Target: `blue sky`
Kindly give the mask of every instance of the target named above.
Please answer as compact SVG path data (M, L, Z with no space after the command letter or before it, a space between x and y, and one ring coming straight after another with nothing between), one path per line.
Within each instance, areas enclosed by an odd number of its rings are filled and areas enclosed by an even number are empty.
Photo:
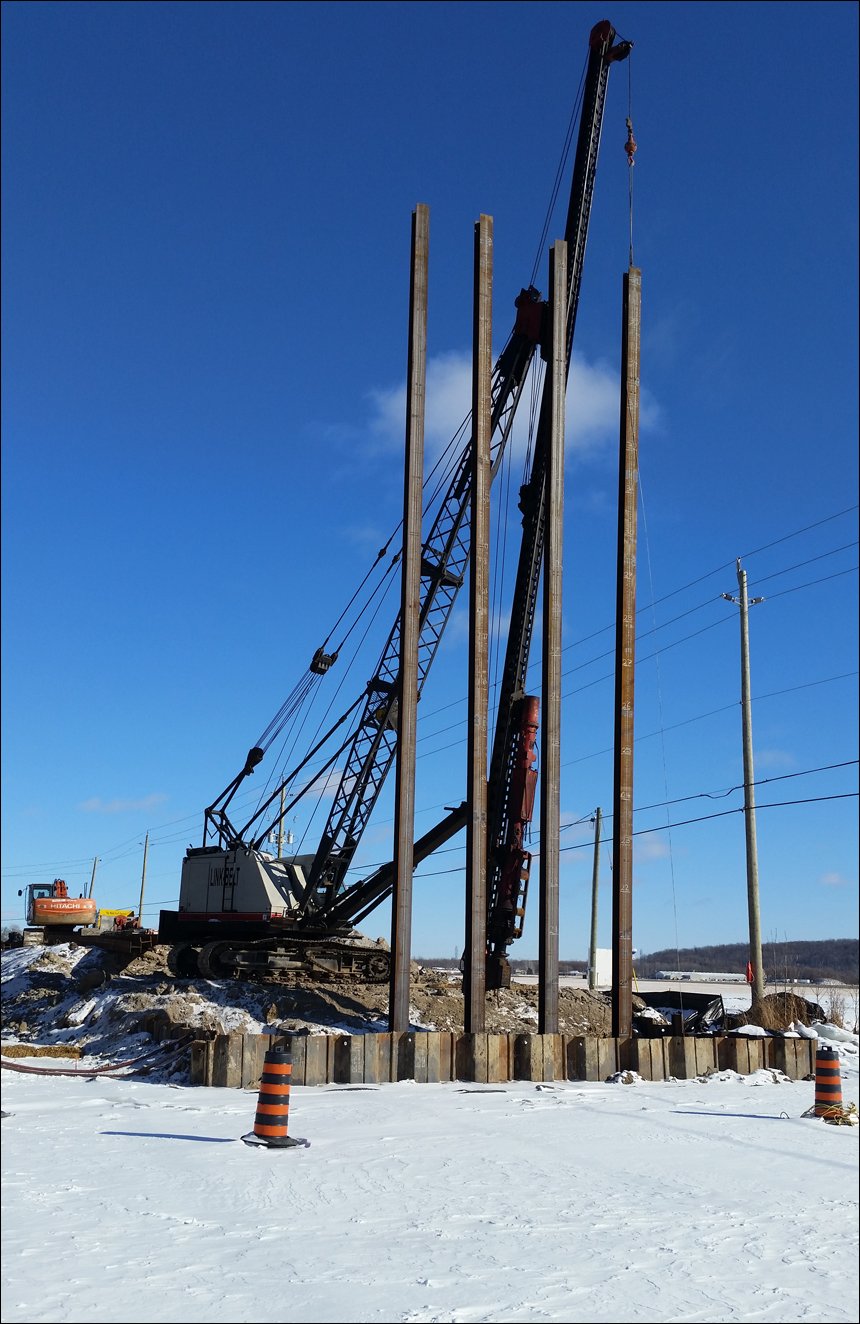
M592 25L606 15L632 41L636 259L643 272L642 428L639 604L681 592L640 614L636 774L637 828L665 825L663 801L724 792L741 781L737 614L718 595L735 587L732 558L743 554L754 592L768 597L751 618L756 776L788 778L758 789L761 804L853 792L857 765L807 772L856 759L856 30L856 8L846 3L737 4L423 3L26 3L4 4L5 119L5 722L3 919L19 916L18 886L60 875L80 891L98 854L101 905L135 903L145 830L151 830L147 917L177 898L182 850L199 839L201 810L233 776L399 519L410 211L419 200L431 206L428 456L435 459L469 407L472 223L481 210L495 216L495 340L501 348L532 264ZM587 943L590 865L588 814L612 800L610 646L613 611L621 276L627 265L626 66L611 73L568 404L565 559L564 815L562 956L582 957ZM634 945L642 949L743 939L746 923L742 814L733 814L637 838ZM758 817L763 927L767 937L824 938L857 934L856 799L763 808ZM422 700L418 796L420 830L463 794L465 691L464 595ZM423 867L415 905L414 952L450 956L463 942L461 844ZM364 687L390 623L391 599L351 671L326 678L349 701ZM361 862L387 858L392 814L386 792L362 845ZM739 805L738 793L670 805L672 824ZM522 436L511 462L508 589ZM308 850L320 825L302 811L294 828ZM517 955L536 952L536 901ZM605 853L601 943L608 942L609 868ZM387 934L384 909L364 926Z

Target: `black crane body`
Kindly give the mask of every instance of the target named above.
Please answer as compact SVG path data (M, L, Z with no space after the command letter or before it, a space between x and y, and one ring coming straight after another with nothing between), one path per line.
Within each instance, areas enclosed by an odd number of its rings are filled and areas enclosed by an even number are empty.
M396 755L400 615L364 692L242 827L236 829L227 812L241 784L255 769L279 729L284 709L249 753L243 769L205 813L203 846L188 849L183 865L179 910L160 912L159 941L171 944L169 967L178 978L300 971L325 978L387 983L390 973L388 951L358 935L354 927L393 892L393 864L384 865L366 879L349 884L346 875ZM545 379L528 480L521 489L522 534L489 772L487 982L491 989L509 984L508 947L522 933L531 857L524 844L537 782L535 746L540 701L525 692L543 550L545 473L550 421L550 389ZM422 548L418 695L422 690L464 580L469 557L470 437L460 456ZM593 193L609 67L629 54L631 42L616 43L613 26L606 20L592 29L565 234L568 247L567 365L569 369ZM261 847L272 830L272 807L302 769L351 717L352 729L321 769L324 775L342 753L346 757L319 845L314 854L275 859ZM500 466L535 352L547 349L547 306L532 286L519 293L515 327L494 369L492 388L493 476ZM464 802L415 843L414 863L419 864L464 827L468 808ZM310 664L308 686L331 668L338 656L319 649ZM309 788L311 782L273 813L277 825Z

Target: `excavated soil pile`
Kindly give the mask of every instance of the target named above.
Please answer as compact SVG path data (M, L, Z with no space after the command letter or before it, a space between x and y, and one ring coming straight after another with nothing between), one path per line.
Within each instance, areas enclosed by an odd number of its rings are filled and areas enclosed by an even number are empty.
M4 1043L2 1049L2 1056L10 1058L37 1058L41 1057L50 1058L60 1058L70 1060L76 1060L83 1055L84 1049L75 1046L58 1044L43 1046L20 1043Z
M431 971L425 971L412 981L411 1000L413 1019L429 1028L440 1030L461 1030L463 1026L463 997L460 978L452 981ZM611 1003L607 995L589 993L586 988L561 988L559 996L559 1030L563 1033L604 1037L611 1035ZM535 985L513 984L510 988L491 992L487 997L486 1028L491 1033L536 1031L538 1016L538 990Z
M336 985L301 982L292 986L270 985L274 997L266 1013L266 1023L287 1030L300 1030L306 1026L330 1024L346 1030L385 1029L388 1006L388 987L383 985L354 985L339 989ZM427 1030L454 1031L463 1029L464 1003L460 978L416 968L411 981L410 1014L413 1025ZM536 1031L538 1016L538 991L535 986L515 985L488 994L486 1028L491 1033ZM562 989L560 993L560 1029L562 1033L606 1036L610 1034L611 1008L608 996L590 994L585 990Z
M781 992L767 995L762 1000L753 1004L749 1011L732 1019L735 1025L749 1024L772 1030L784 1030L796 1021L809 1026L815 1021L825 1022L828 1018L823 1008L817 1003L788 992Z

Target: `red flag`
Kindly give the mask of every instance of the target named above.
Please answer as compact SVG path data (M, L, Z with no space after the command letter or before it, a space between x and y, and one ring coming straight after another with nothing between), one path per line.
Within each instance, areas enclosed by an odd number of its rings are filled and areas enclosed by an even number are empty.
M752 963L750 961L747 966L746 977L746 981L748 984L752 984L754 979Z

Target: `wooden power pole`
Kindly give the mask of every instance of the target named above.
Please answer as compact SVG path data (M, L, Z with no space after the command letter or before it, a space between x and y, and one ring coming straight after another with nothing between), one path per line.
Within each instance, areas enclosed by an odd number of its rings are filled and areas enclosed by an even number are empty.
M283 857L284 833L284 821L286 801L286 785L281 787L280 800L280 816L278 822L277 851L277 856L279 860Z
M614 774L613 796L612 1035L627 1038L632 1034L632 841L637 517L638 486L638 439L641 309L641 271L632 265L624 276L621 387L616 620Z
M557 239L550 252L550 291L552 326L551 381L551 426L545 479L546 487L543 580L540 839L538 1033L558 1033L559 923L561 671L564 460L567 304L567 242Z
M429 207L420 203L413 213L409 312L403 531L397 729L398 733L395 794L394 879L392 903L391 978L389 1008L389 1027L391 1032L408 1031L409 1017L417 717L424 429L426 366L429 233Z
M753 971L752 998L753 1003L762 1001L765 995L765 979L762 950L756 827L751 701L749 634L747 575L738 558L737 563L741 635L741 682L743 738L744 797L746 860L750 943L750 962Z
M482 214L475 226L474 259L471 500L467 787L468 803L466 863L466 932L464 981L464 1027L467 1033L483 1033L485 1026L486 954L488 664L489 660L489 567L492 401L492 324L493 218Z
M598 918L599 881L602 817L602 811L599 806L595 812L594 822L595 826L592 883L591 921L588 976L590 991L596 991L598 987L597 966Z
M756 827L751 701L749 634L749 606L766 601L762 596L749 600L746 574L738 557L736 564L739 597L723 592L722 597L738 606L740 610L741 692L744 781L744 804L750 964L752 968L752 1003L760 1001L765 997L765 977L762 951Z
M148 850L148 841L149 833L147 832L145 837L141 885L140 892L138 918L142 928L142 912L145 888Z

